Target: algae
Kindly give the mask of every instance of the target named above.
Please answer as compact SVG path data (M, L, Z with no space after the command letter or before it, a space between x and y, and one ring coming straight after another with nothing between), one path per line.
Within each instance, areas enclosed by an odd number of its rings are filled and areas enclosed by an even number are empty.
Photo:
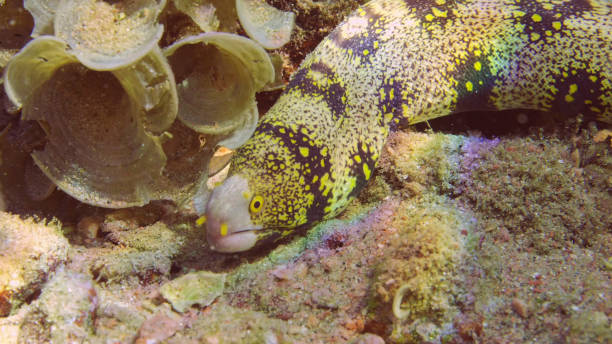
M308 337L306 329L302 326L271 317L263 313L238 308L225 305L221 306L217 305L212 307L205 315L201 317L189 328L176 334L165 342L171 344L188 342L186 341L209 343L243 343L247 344L272 343L292 343L305 341Z
M165 224L161 222L156 222L148 226L133 228L133 226L117 224L110 221L102 224L102 231L107 233L108 240L116 244L116 247L98 249L95 255L89 258L90 270L98 280L116 282L131 276L139 276L143 278L150 278L157 274L162 275L169 275L172 263L172 258L178 254L184 240L180 233L171 229Z
M182 313L186 311L191 306L195 304L205 307L209 305L218 297L223 293L225 282L225 274L218 274L205 271L199 271L186 274L178 278L164 284L160 288L160 292L164 298L170 302L175 310Z
M472 170L470 178L465 180L461 186L461 198L467 202L478 211L480 222L487 232L507 231L514 234L527 246L533 247L537 253L546 253L555 248L560 248L560 242L571 240L582 246L592 246L599 235L612 226L612 218L610 214L610 203L605 201L611 196L605 184L595 185L594 174L588 169L599 169L603 167L575 166L578 162L572 160L571 145L554 138L536 141L532 138L522 139L515 138L503 141L490 151L484 152L481 163ZM609 152L604 151L597 159L603 161L610 159ZM612 166L609 162L603 168L608 170L594 173L612 173Z
M396 189L407 191L409 196L419 196L425 193L432 193L447 194L452 192L454 181L458 178L459 152L464 139L459 136L441 134L411 133L398 132L390 135L384 149L385 151L378 163L382 174L390 185L394 185Z
M592 140L597 128L590 126L573 133L551 136L538 135L525 138L505 138L498 140L470 139L463 149L472 157L463 161L461 169L462 179L458 186L459 200L469 207L474 207L477 224L473 239L468 244L470 255L460 270L463 277L462 287L467 291L461 298L463 305L461 314L456 317L457 328L475 328L479 331L464 332L463 336L470 340L513 342L583 342L604 343L607 339L602 330L605 325L597 312L611 308L609 275L603 261L610 256L610 190L608 184L610 169L608 143ZM588 324L583 320L592 317Z

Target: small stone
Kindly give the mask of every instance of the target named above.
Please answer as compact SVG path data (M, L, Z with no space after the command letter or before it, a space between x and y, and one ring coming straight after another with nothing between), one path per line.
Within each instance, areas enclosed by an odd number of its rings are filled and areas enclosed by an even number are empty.
M100 227L102 220L101 218L94 216L85 216L78 222L77 227L78 232L86 238L93 239L97 237Z
M146 320L141 326L137 338L134 343L137 344L158 343L170 337L180 330L184 327L180 322L162 313L158 313Z
M186 311L191 305L198 304L204 307L210 305L217 297L221 295L224 289L226 275L214 273L206 271L195 272L189 273L166 283L161 287L160 291L163 297L170 302L175 310L182 313Z
M431 322L418 322L414 330L415 334L419 336L419 342L425 343L429 343L434 341L434 339L438 336L441 331L438 326Z
M509 231L504 227L501 227L496 235L496 239L497 239L502 242L506 242L510 241L511 237Z
M293 274L291 270L285 265L281 265L270 271L270 274L276 278L278 280L282 281L291 279Z
M483 321L482 317L470 314L460 316L455 319L454 324L460 337L464 340L468 341L472 341L477 338L481 337L483 333Z
M345 322L344 327L350 331L359 332L363 331L364 327L364 320L360 317L358 317L354 319L350 319Z
M520 316L525 319L528 315L528 308L526 304L523 300L517 298L513 298L511 305L512 309Z

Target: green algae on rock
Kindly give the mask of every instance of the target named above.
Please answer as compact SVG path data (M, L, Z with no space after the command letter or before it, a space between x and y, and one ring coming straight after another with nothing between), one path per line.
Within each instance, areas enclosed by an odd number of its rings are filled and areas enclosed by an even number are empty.
M96 248L91 255L86 255L84 259L88 262L88 269L93 273L97 280L112 282L123 281L135 276L145 278L154 275L168 276L173 260L186 240L172 228L159 221L147 226L131 225L123 221L107 218L101 226L101 230L115 246L111 248Z
M465 256L465 235L470 232L471 223L468 214L458 208L456 203L447 196L458 177L457 169L461 158L461 149L465 138L456 135L396 132L390 136L379 161L379 173L405 198L399 205L389 226L395 230L382 259L377 263L369 303L369 317L388 324L387 334L394 343L415 343L439 340L442 334L451 332L453 316L458 312L453 298L460 292L453 282L459 278L456 270Z
M540 254L545 253L559 246L561 242L570 239L579 245L588 247L595 244L599 235L612 226L607 199L610 197L609 187L601 176L610 175L612 168L612 155L605 143L593 144L585 156L587 162L582 169L579 161L573 161L571 145L556 138L552 137L538 142L534 138L518 139L504 139L493 149L483 151L477 159L479 163L469 172L469 179L465 179L459 186L462 200L473 206L479 214L479 220L487 231L495 233L501 230L516 234L526 247L532 247ZM575 140L589 140L583 137ZM598 180L598 184L591 184Z
M166 341L170 344L180 344L192 341L200 343L258 344L265 343L303 343L308 342L308 333L305 325L292 324L261 312L252 311L226 305L219 306L213 305L210 312L198 319L189 327L179 332Z
M450 192L458 176L456 172L459 165L459 154L464 138L459 136L440 134L413 133L398 132L390 135L384 148L384 153L379 161L379 169L383 171L383 175L391 184L408 192L412 196L419 196L425 193L445 194Z
M163 297L171 303L173 308L180 313L184 312L193 305L197 304L203 307L210 305L214 300L222 294L225 286L225 274L219 274L206 271L198 271L189 273L168 282L161 286L160 291Z
M234 149L241 145L252 135L258 120L258 113L255 100L255 93L274 79L274 68L267 53L254 42L244 37L232 34L215 32L186 37L163 49L176 76L179 101L178 118L187 126L198 132L219 137L219 145Z
M465 252L460 230L467 228L467 217L441 197L424 198L423 200L404 201L400 206L393 226L398 229L397 240L393 240L385 257L380 263L375 284L379 291L386 290L392 297L392 310L395 317L392 336L399 342L407 342L399 339L414 336L416 323L410 323L416 320L428 319L426 322L451 322L453 311L453 294L457 293L453 281L456 268ZM380 295L382 303L388 305L391 299L386 299L387 292ZM396 281L391 285L385 284L391 280Z
M44 149L32 154L37 165L59 188L83 202L104 207L124 207L145 204L160 197L156 185L166 162L160 135L175 119L178 103L173 75L159 48L155 47L136 63L108 72L94 71L83 66L64 41L52 36L41 36L30 42L9 63L5 72L5 89L10 99L19 107L23 106L22 120L37 120L48 134L48 140Z

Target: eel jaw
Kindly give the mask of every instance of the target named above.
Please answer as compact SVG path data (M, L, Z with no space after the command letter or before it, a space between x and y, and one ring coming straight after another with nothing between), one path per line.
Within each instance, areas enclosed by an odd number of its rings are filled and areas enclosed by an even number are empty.
M207 240L211 249L221 252L236 252L248 250L254 246L258 239L258 232L262 227L253 224L248 210L250 199L246 198L242 195L249 194L249 190L247 181L238 175L233 175L226 180L222 185L214 189L206 206L206 218Z

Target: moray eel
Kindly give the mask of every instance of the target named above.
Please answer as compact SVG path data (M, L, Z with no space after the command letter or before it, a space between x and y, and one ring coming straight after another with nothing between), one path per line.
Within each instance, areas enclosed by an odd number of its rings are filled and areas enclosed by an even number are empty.
M229 252L247 250L264 238L284 236L292 232L294 228L337 216L371 178L386 138L391 131L421 121L464 111L522 108L593 116L604 122L612 123L612 3L608 0L521 0L485 0L463 1L437 0L373 0L357 10L338 26L301 64L277 102L261 120L252 138L235 152L228 177L223 184L213 190L206 207L207 240L214 251Z

